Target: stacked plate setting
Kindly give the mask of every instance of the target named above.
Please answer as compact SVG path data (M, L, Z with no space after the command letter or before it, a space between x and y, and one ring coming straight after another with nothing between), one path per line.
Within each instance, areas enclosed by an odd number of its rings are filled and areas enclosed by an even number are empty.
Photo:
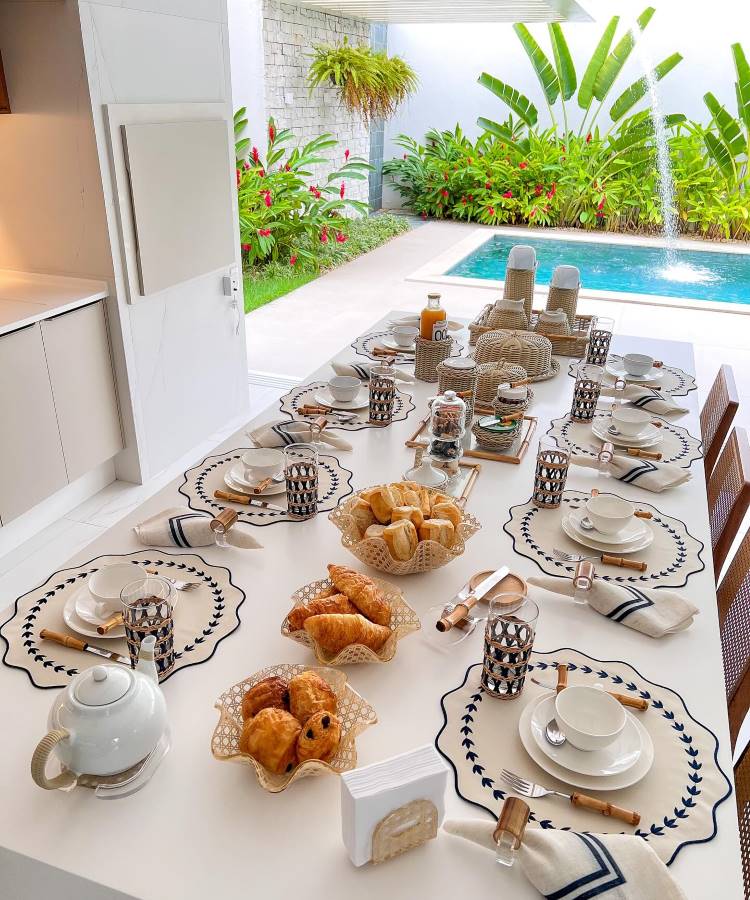
M642 383L646 384L658 381L663 375L662 369L653 366L643 374L635 375L630 373L626 370L624 362L621 358L609 356L607 360L605 368L608 373L617 379L622 379L627 382Z
M225 484L234 492L251 495L260 498L285 492L286 488L284 478L280 482L275 481L268 487L258 494L254 494L254 488L258 482L249 481L245 476L242 462L236 462L224 475Z
M596 529L586 514L585 509L577 509L570 512L562 518L561 525L564 532L570 539L588 548L604 553L622 555L641 551L650 546L654 539L654 533L647 520L633 516L621 530L613 534L606 534Z

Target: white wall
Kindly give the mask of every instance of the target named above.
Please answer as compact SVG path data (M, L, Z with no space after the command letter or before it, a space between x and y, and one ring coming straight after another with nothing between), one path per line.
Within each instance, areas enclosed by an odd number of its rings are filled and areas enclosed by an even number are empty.
M487 90L476 83L478 75L485 70L527 94L539 108L540 121L548 122L544 99L530 64L510 24L453 25L391 25L388 34L388 52L402 55L417 71L421 80L420 89L387 125L385 159L401 153L391 140L402 131L420 140L429 128L452 129L458 121L469 135L477 135L477 116L503 121L508 109ZM656 13L641 38L655 62L674 52L681 52L685 59L659 84L665 112L681 112L698 119L707 119L702 97L709 89L734 110L733 65L729 48L732 42L744 41L746 52L750 55L750 4L732 0L652 0ZM582 3L596 21L592 23L570 23L563 26L580 78L610 16L621 15L620 30L649 4L646 0L586 0ZM620 92L643 73L641 63L634 52L612 90L609 106ZM529 28L551 59L546 26L536 25ZM608 116L603 113L598 122L608 124ZM567 107L578 111L573 97Z
M263 0L228 0L228 20L231 74L232 107L236 110L243 106L247 108L248 128L245 136L249 136L254 124L256 134L263 134L263 124L267 119L265 99L263 23Z

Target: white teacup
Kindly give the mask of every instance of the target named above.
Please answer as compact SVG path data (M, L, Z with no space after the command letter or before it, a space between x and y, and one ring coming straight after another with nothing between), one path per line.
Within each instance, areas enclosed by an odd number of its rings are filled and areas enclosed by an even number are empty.
M329 379L328 386L331 393L335 400L342 402L349 402L353 401L359 392L361 385L360 380L353 376L339 375Z
M635 377L643 376L650 372L654 362L654 358L645 354L633 353L623 355L623 364L627 373Z
M586 509L588 517L599 533L614 535L621 531L629 522L635 511L634 505L628 501L609 494L599 494L586 501Z
M603 749L609 745L622 733L627 721L626 712L620 703L608 693L596 687L588 685L572 685L559 692L555 699L555 718L561 730L571 745L582 751L594 751Z
M630 437L636 437L642 433L650 422L652 417L650 413L634 407L622 406L618 406L612 411L611 416L614 426L624 435Z
M128 584L147 575L145 567L135 563L124 562L110 565L96 571L88 578L87 587L93 600L93 611L101 620L106 620L120 610L120 597L122 589Z
M395 342L399 347L408 348L414 344L416 337L419 332L419 328L409 325L397 325L392 328L392 332Z
M244 452L241 459L245 479L250 482L259 482L266 478L275 476L281 471L284 461L284 454L280 449L254 448Z

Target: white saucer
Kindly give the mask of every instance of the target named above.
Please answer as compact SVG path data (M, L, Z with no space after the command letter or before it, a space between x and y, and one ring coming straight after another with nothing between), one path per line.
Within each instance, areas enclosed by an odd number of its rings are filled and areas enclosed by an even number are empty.
M552 746L545 738L545 728L549 721L555 717L555 694L551 693L535 706L530 722L531 732L540 750L553 761L569 771L588 776L597 777L616 775L627 771L638 763L642 750L641 735L634 720L634 716L626 711L626 725L620 736L611 744L602 750L586 752L577 749L568 742L559 747Z
M63 620L70 629L84 636L97 640L102 639L124 638L125 634L124 626L119 626L102 635L96 631L96 626L104 622L98 618L95 624L90 623L81 618L76 611L76 602L79 594L83 591L90 597L89 593L84 583L79 590L72 593L67 600L63 608Z
M335 399L328 388L323 388L314 395L314 399L316 403L335 409L344 410L358 410L369 406L369 388L363 385L354 400L350 401L340 401Z
M640 756L636 764L626 771L613 775L589 776L573 772L556 763L540 750L533 736L531 728L531 719L537 704L550 695L546 693L540 697L528 703L522 712L519 722L519 735L524 748L534 762L547 773L565 784L575 787L597 791L607 791L623 789L632 785L643 779L651 768L654 758L653 744L650 735L638 718L632 717L640 733L642 747Z
M653 531L649 528L646 529L641 539L625 545L613 544L593 538L586 532L579 531L571 521L571 515L562 517L561 526L565 534L572 540L586 547L600 552L604 554L619 555L625 555L644 550L653 543L654 537Z
M396 350L401 353L411 354L415 353L415 342L408 347L404 347L398 344L395 339L389 335L383 335L380 342L387 348Z
M649 383L654 382L661 378L663 373L662 369L652 367L650 371L641 376L635 376L626 372L622 360L609 357L605 367L607 372L617 378L623 379L628 382L643 383Z
M659 444L662 439L662 429L650 424L638 436L632 436L621 434L612 434L609 430L612 421L608 418L596 420L592 423L592 433L600 440L622 446L645 449Z
M625 527L615 534L605 534L595 529L585 529L581 523L586 516L585 508L570 512L571 524L576 532L589 537L598 542L621 546L637 542L643 538L647 526L645 521L634 516L628 522Z
M224 481L230 489L241 493L245 493L260 497L278 494L286 490L285 480L279 483L275 482L259 494L251 494L254 484L248 481L244 478L242 465L238 463L230 468L224 475Z

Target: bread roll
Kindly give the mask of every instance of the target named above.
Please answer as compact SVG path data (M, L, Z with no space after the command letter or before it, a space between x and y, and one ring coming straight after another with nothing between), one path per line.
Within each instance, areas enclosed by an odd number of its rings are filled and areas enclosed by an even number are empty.
M368 527L365 533L364 538L382 538L382 533L386 526L378 523L376 523Z
M419 536L421 540L430 540L435 541L447 548L451 548L454 542L455 532L453 525L448 519L429 519L424 522L419 531Z
M454 498L451 497L440 492L436 492L431 497L431 514L425 518L436 518L434 511L436 505L448 502L453 502Z
M435 503L432 508L432 517L439 519L447 519L452 523L455 529L457 529L462 519L462 514L457 504L450 502Z
M392 523L403 519L411 521L417 529L424 522L424 517L421 509L417 506L402 506L394 508L392 515Z
M377 521L383 524L388 524L391 520L392 510L401 504L401 494L389 486L384 486L373 491L370 497L370 505Z
M405 506L414 506L421 509L421 504L419 492L410 488L409 488L402 491L403 502Z
M329 577L341 592L345 593L361 613L373 622L380 625L386 626L390 624L391 610L387 602L383 599L371 578L349 567L328 564Z
M329 597L318 597L292 609L287 616L290 630L295 631L302 629L305 621L310 616L328 613L343 613L354 614L357 610L346 595L339 593Z
M357 498L353 503L349 511L355 522L359 531L360 535L364 535L368 527L375 522L375 517L369 502L361 498Z
M422 487L419 491L419 505L425 519L430 517L432 504L429 492L426 488Z
M416 551L418 540L417 531L413 523L409 520L402 519L395 522L385 528L383 535L392 557L397 560L404 561L411 559Z

